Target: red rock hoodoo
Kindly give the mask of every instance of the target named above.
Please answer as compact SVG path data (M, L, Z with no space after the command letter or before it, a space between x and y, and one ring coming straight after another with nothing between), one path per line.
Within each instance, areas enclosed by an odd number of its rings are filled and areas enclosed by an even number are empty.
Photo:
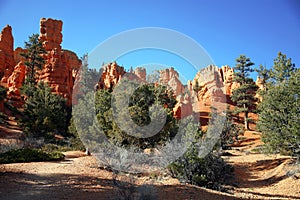
M45 64L43 68L39 73L37 80L47 82L52 89L52 91L66 98L68 105L71 105L73 88L75 77L81 65L81 61L74 52L62 49L61 45L62 39L62 21L58 20L42 18L40 21L40 34L39 38L42 42L44 47L47 52L44 56L45 60ZM19 47L13 50L13 42L12 29L10 26L6 26L1 32L0 41L0 69L1 85L8 88L7 99L13 101L16 106L20 105L21 98L19 89L25 79L26 72L26 68L23 63L23 57L19 55L26 50Z
M5 87L7 86L7 81L9 76L10 76L14 69L15 63L16 65L14 58L14 52L13 48L14 40L12 34L12 30L11 26L7 25L2 31L0 35L0 81L1 79L0 84Z
M144 82L146 82L146 69L142 67L137 67L133 72L134 74Z
M160 75L159 82L164 85L167 85L169 90L170 88L174 93L177 96L184 93L184 87L182 83L181 83L179 79L179 75L177 71L172 67L171 68L160 70Z
M101 68L103 69L98 85L98 88L101 89L109 89L113 88L113 86L117 85L117 83L121 80L122 76L127 72L123 69L125 68L120 66L115 62L111 63L109 63Z
M40 74L38 81L42 81L47 82L54 92L62 96L67 99L68 104L71 105L74 82L75 77L74 76L81 66L81 62L75 53L71 51L61 49L62 35L62 21L58 20L48 19L42 18L40 22L40 35L39 37L42 42L44 47L48 53L47 54L45 59L46 63Z
M204 105L208 107L214 102L228 103L233 90L240 86L233 81L234 70L228 66L223 66L219 68L213 65L211 65L198 72L193 80L188 82L186 87L180 82L178 72L171 68L160 70L159 79L159 83L165 85L173 91L178 100L178 104L174 112L177 117L184 116L193 112L201 112L200 107ZM42 70L39 71L39 75L37 81L47 82L54 92L66 98L68 105L71 105L74 82L81 66L81 61L74 52L62 49L61 45L62 41L62 31L63 21L43 18L40 21L40 33L39 38L47 52L44 56L46 62ZM7 96L8 101L12 101L18 106L22 100L19 90L25 80L26 68L24 64L24 60L20 53L27 51L19 47L14 50L14 40L12 34L12 27L6 26L2 31L0 37L0 84L8 89ZM126 73L124 67L119 66L116 62L112 62L103 67L101 76L97 86L101 89L110 89L114 87ZM145 83L147 78L146 69L138 66L135 70L131 71L133 76L139 78ZM185 90L189 91L189 96L185 95ZM261 84L258 80L257 85Z

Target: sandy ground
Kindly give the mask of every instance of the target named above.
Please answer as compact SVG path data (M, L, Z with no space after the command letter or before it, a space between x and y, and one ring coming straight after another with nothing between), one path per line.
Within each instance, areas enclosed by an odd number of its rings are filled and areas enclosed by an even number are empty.
M224 193L206 189L199 187L185 184L181 184L175 179L165 176L147 176L131 177L125 174L117 176L116 180L113 173L103 169L99 169L96 159L92 156L86 156L81 152L65 152L66 157L64 161L54 162L44 162L26 163L4 164L0 165L0 199L111 199L200 199L300 199L300 178L299 167L292 164L293 158L276 155L269 156L253 152L253 149L262 144L260 140L260 134L255 132L246 132L241 143L234 145L233 149L228 151L229 156L223 156L227 161L233 165L235 176L229 187L229 193ZM6 137L6 140L17 139L13 137Z
M242 197L266 199L300 199L300 166L294 164L295 160L288 156L274 155L267 155L256 153L252 150L262 144L260 137L260 133L248 131L244 135L245 139L239 144L229 151L232 155L227 157L226 158L228 162L234 166L235 178L233 184L235 186L234 191L234 195L238 197Z
M176 179L168 178L157 178L153 179L149 177L136 177L134 180L124 174L117 177L117 181L113 181L113 174L108 171L99 169L96 160L91 156L77 157L83 154L79 152L67 152L66 160L59 162L44 162L28 163L6 164L0 166L0 199L130 199L220 199L238 199L230 195L193 186L180 184Z

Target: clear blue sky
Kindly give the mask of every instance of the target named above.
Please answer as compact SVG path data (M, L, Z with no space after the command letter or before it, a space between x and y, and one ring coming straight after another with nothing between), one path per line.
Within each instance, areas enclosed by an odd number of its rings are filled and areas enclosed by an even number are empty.
M126 30L144 27L161 27L176 30L194 39L209 53L217 66L227 65L234 66L236 58L241 54L246 54L256 65L265 64L270 67L279 50L291 57L296 66L300 67L300 1L292 0L211 0L204 1L198 0L153 0L149 1L133 0L98 0L93 1L59 0L30 0L26 1L14 0L0 0L0 26L1 30L7 23L12 26L15 43L15 47L23 46L29 35L39 32L39 20L43 17L63 20L63 48L75 51L80 58L84 53L89 53L100 43L112 36ZM128 63L120 63L129 68ZM187 79L192 79L193 75L188 75Z

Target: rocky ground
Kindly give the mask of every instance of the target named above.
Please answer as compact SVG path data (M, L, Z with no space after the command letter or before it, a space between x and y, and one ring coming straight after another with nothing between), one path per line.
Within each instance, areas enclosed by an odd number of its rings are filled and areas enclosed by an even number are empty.
M54 162L44 162L26 163L4 164L0 165L0 199L300 199L300 179L299 166L292 164L293 158L276 155L268 156L253 151L257 146L261 144L260 138L260 134L255 132L246 132L242 142L234 146L224 158L234 166L234 170L235 176L232 182L228 193L224 193L186 184L180 184L177 180L167 176L158 176L154 174L146 176L131 177L125 174L116 176L111 172L103 169L99 169L96 159L92 156L86 156L81 152L65 152L66 157L64 161ZM2 137L3 137L3 129L1 129Z

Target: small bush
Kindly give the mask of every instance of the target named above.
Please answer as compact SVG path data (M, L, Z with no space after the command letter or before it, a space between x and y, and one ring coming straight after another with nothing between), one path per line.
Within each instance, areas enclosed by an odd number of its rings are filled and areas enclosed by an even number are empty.
M168 166L168 169L172 176L179 179L182 182L188 183L212 189L219 190L224 190L222 186L225 182L225 181L232 173L233 168L229 165L225 163L225 162L222 158L218 156L213 153L208 154L205 158L198 158L198 150L194 147L190 147L188 151L181 157L179 159Z
M27 162L31 162L50 161L55 161L62 160L64 159L64 155L62 153L54 151L55 152L47 152L39 149L35 149L26 148L22 149L13 150L0 154L0 163L3 164L10 163Z
M77 150L82 151L86 149L82 143L79 138L70 137L72 138L68 138L68 140L63 142L62 142L58 144L50 143L46 144L41 148L45 151L49 152L58 151L62 152L69 151L75 151Z

